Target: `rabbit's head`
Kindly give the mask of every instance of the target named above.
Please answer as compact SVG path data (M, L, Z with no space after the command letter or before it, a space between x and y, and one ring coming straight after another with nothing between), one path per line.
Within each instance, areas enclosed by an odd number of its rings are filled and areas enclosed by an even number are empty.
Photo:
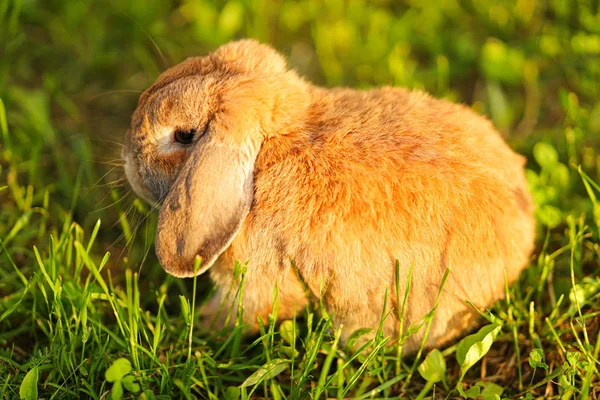
M241 227L249 211L253 198L253 169L258 152L264 140L290 131L300 120L309 103L307 84L288 68L284 59L271 48L252 40L244 40L224 45L208 56L189 59L163 73L153 85L141 95L126 136L124 154L126 176L137 194L151 202L160 203L161 208L156 239L156 251L162 265L171 274L181 277L194 276L194 260L197 254L202 258L202 272L211 266L215 260L229 245Z

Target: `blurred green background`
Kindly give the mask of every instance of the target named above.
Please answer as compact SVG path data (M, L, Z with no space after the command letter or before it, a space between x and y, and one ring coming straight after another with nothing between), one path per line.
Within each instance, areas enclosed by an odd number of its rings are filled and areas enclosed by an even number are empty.
M528 157L528 179L536 201L540 236L538 251L547 236L546 248L556 250L571 243L564 227L576 228L580 215L591 227L575 266L576 278L597 273L599 207L594 196L589 197L576 166L596 180L600 174L600 2L593 0L419 0L388 1L294 0L182 1L0 0L0 263L0 322L4 321L5 333L0 333L0 368L9 356L20 363L26 362L34 350L42 349L39 338L55 343L53 336L41 328L44 315L35 314L40 295L17 298L23 289L21 275L40 277L33 246L52 259L49 243L74 228L74 238L88 238L99 218L103 221L90 257L99 261L107 250L113 253L108 264L116 281L122 280L127 266L137 271L144 265L140 286L158 290L166 278L153 255L152 245L156 215L130 191L119 165L120 145L139 94L153 82L162 71L190 56L203 55L229 40L252 37L273 45L287 57L290 65L317 85L364 87L387 85L408 86L469 105L492 120L513 148ZM540 282L536 301L554 306L557 297L571 288L568 255L550 261L558 296L551 293L549 302ZM528 270L523 289L549 271L542 260ZM167 281L178 288L169 307L177 308L178 294L187 290L180 280ZM143 290L142 307L154 307L155 293ZM65 283L65 291L80 284L78 279ZM70 260L71 254L65 248L63 257ZM81 295L73 288L73 299ZM172 331L183 331L176 323Z
M302 1L117 1L1 0L0 7L0 96L7 111L8 129L2 130L3 178L47 189L34 192L32 203L41 204L48 195L50 208L61 209L35 218L61 218L73 207L76 221L88 226L99 217L112 225L124 205L109 206L128 190L104 185L123 176L119 167L104 176L121 152L118 145L124 133L140 92L149 86L161 71L189 56L203 55L228 40L250 36L273 45L288 57L290 65L319 85L363 87L397 85L426 90L437 96L472 105L479 112L488 116L516 149L531 157L534 143L546 140L570 162L582 162L595 171L596 154L593 148L600 135L600 19L597 0L520 0ZM5 199L0 226L8 230L21 214L6 209L20 206ZM538 202L552 206L552 225L558 224L558 193L543 193ZM556 188L563 190L569 173L561 171ZM14 234L26 253L30 237ZM104 239L110 244L122 234L116 231ZM74 194L75 182L81 182L81 196ZM135 211L144 214L143 204L137 202Z

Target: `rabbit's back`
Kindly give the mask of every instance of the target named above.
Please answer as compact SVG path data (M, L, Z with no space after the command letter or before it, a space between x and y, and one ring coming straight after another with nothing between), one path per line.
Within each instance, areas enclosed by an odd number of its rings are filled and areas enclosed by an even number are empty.
M434 99L422 93L398 89L382 89L362 92L347 89L327 90L314 88L314 98L305 125L264 142L255 167L255 198L243 234L233 242L228 259L246 259L263 264L271 264L273 273L289 268L288 258L292 258L314 295L322 297L330 312L335 312L338 323L345 323L347 334L360 327L376 327L382 314L386 289L388 294L387 306L396 309L395 263L397 259L400 270L399 289L403 295L409 269L413 265L413 281L406 318L407 324L415 322L432 308L446 267L451 270L430 336L429 344L438 344L455 336L474 316L464 302L466 298L481 308L504 295L504 270L512 282L527 262L533 243L532 207L523 172L524 159L511 151L489 122L465 107ZM398 323L395 310L385 323L386 334L395 334ZM408 351L416 346L418 335L407 344Z

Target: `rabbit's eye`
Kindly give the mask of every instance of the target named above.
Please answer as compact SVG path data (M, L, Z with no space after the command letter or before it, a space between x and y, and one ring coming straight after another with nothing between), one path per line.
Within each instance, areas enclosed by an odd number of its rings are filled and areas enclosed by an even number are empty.
M191 144L196 133L196 129L191 129L187 130L177 129L175 132L174 137L176 142L187 145L187 144Z

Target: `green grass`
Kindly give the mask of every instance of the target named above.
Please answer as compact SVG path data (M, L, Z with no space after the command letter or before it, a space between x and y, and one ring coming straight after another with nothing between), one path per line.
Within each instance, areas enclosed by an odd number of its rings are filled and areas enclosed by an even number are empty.
M0 397L5 398L169 398L382 398L453 398L480 395L484 398L597 398L600 391L600 261L600 6L593 0L507 1L477 0L327 1L116 1L0 0ZM254 37L273 44L287 55L292 66L318 84L363 87L391 84L425 89L437 96L466 103L491 119L515 149L528 157L528 179L537 204L538 244L530 266L507 292L507 298L482 314L481 329L454 346L401 359L402 347L386 347L383 335L358 348L358 335L343 345L325 310L316 304L292 321L277 325L264 321L259 335L245 338L239 326L229 331L203 330L198 315L212 288L205 277L182 281L164 274L151 248L157 215L131 193L120 170L119 144L139 95L165 68L192 55L204 54L220 44L239 37ZM241 310L223 310L239 321ZM245 265L238 264L235 271L243 278ZM233 295L243 296L243 287Z

